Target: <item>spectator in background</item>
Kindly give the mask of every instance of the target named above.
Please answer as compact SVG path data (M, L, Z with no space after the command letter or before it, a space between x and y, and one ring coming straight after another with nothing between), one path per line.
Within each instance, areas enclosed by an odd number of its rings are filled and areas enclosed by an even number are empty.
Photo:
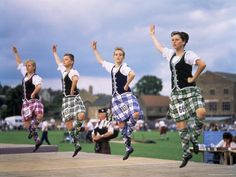
M216 148L223 148L234 149L232 150L236 149L236 144L233 140L233 136L230 132L227 132L223 133L223 135L222 139L216 146Z
M98 110L98 116L99 120L94 129L92 133L92 137L94 142L95 142L95 151L96 153L111 154L109 140L118 136L119 130L120 129L115 129L113 124L112 123L112 122L107 120L107 109L105 108L103 108Z
M169 140L168 133L167 135L168 129L168 128L164 121L160 121L159 124L159 129L161 140L166 140L164 139Z
M218 127L216 123L215 122L211 122L209 126L209 131L218 131Z
M84 124L86 134L85 138L86 142L91 143L93 142L92 137L92 133L94 128L92 123L88 117L86 120L85 118L85 126Z
M44 140L45 140L49 146L51 143L49 142L48 135L48 129L49 125L46 119L44 122L43 120L41 131L42 129L42 134L41 141L42 145Z
M233 140L233 136L230 132L227 132L223 133L223 135L222 139L216 146L216 148L220 149L224 149L225 148L229 150L236 150L236 144ZM225 158L223 154L222 153L220 154L215 153L214 156L215 160L216 159L218 158L220 163L222 160L223 162L224 157ZM230 158L229 159L229 154L226 154L227 158L226 156L227 160L227 164L229 164ZM233 164L235 164L236 162L236 156L234 156L233 159Z

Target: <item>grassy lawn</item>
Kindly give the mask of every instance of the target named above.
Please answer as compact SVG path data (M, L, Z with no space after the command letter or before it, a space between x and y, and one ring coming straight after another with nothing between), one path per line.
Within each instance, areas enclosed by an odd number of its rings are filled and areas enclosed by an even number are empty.
M135 150L132 156L146 157L153 158L165 159L176 160L181 160L182 150L179 136L177 132L168 132L169 140L161 140L159 132L154 131L148 132L144 132L138 131L140 132L134 132L133 137L133 146ZM12 131L0 132L0 143L28 144L32 144L35 143L31 140L27 139L28 132L23 130L24 131ZM63 142L63 131L49 131L49 139L52 144L57 144L59 148L59 151L73 151L73 145L67 142ZM124 145L121 141L122 141L120 137L116 139L115 138L115 142L111 142L111 148L112 154L123 155L125 150ZM93 143L81 143L83 152L94 152L94 147ZM194 155L193 160L197 162L202 162L202 155L200 152L198 155ZM146 143L151 141L156 143Z

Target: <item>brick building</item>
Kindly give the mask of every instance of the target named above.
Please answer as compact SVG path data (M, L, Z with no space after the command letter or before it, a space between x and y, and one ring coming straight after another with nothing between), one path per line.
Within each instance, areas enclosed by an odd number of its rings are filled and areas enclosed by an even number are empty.
M209 117L222 116L226 116L235 117L236 115L236 74L228 73L207 71L201 75L198 79L197 81L197 85L202 89L202 93L205 100L206 105L207 115Z

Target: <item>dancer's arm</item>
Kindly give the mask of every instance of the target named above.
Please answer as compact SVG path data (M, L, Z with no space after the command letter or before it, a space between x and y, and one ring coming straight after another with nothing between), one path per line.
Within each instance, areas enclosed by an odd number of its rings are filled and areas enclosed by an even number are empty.
M104 60L103 59L99 52L98 53L97 46L97 42L95 41L93 41L91 46L95 55L96 58L99 64L102 64Z
M40 92L41 88L41 84L37 84L39 85L36 85L34 90L31 95L31 98L34 99L36 94L38 94Z
M14 46L12 47L13 51L13 52L15 55L17 65L19 65L23 62L22 61L18 52L17 48Z
M61 62L61 60L57 53L57 45L53 45L52 50L54 57L55 60L58 66Z
M79 78L77 75L74 75L72 78L72 83L70 93L70 95L74 95L74 91L77 85Z
M158 51L159 50L162 54L164 50L164 48L155 35L155 25L151 25L150 28L149 32L152 40L154 44L154 45Z
M129 85L135 77L135 73L132 71L130 71L127 77L127 81L124 87L124 91L125 89L127 91L129 87Z
M205 68L206 66L205 62L201 59L197 59L199 60L196 60L196 64L198 67L196 71L193 76L194 77L189 77L188 79L188 83L191 83L195 81L199 76Z

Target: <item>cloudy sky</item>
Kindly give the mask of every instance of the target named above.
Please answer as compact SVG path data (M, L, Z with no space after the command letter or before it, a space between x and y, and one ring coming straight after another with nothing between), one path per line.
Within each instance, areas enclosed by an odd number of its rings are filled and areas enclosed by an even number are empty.
M192 50L207 62L207 70L236 73L236 68L235 64L236 56L236 0L206 0L137 0L0 0L1 23L0 24L0 81L2 85L8 85L13 86L21 83L22 76L16 69L15 59L11 49L14 44L17 47L22 59L32 58L36 60L37 64L37 72L44 80L44 88L61 89L60 76L51 51L52 44L58 44L58 53L62 57L64 53L72 53L76 56L75 67L80 73L81 77L79 83L79 88L83 88L87 89L89 85L93 85L95 93L105 93L109 94L111 91L110 75L97 63L90 46L92 40L98 41L98 48L104 59L113 62L112 55L113 49L117 46L122 46L126 52L126 61L131 68L137 73L133 85L144 75L154 75L162 79L164 85L162 94L167 96L170 92L170 74L168 64L155 49L149 36L149 25L154 23L157 27L157 36L164 46L170 47L170 33L177 30L189 32L190 38L185 50Z

